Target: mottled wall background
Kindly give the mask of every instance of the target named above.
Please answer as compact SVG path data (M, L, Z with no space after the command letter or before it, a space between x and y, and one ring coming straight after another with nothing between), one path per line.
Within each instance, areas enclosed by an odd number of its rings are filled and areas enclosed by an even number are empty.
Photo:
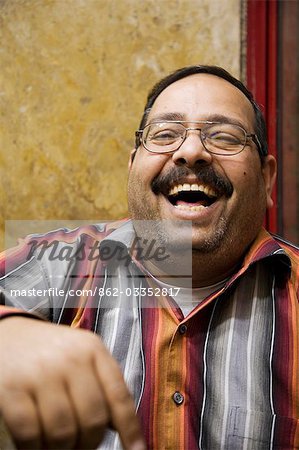
M8 219L115 219L126 215L126 178L128 155L134 141L133 137L140 118L148 89L162 76L181 66L198 63L221 65L240 76L240 0L0 0L0 104L1 112L0 159L1 247L3 243L4 222Z

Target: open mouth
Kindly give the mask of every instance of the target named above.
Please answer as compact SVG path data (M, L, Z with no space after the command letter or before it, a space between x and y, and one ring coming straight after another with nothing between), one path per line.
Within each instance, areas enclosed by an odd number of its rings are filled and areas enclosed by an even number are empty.
M195 211L199 211L205 208L210 206L217 200L218 196L215 190L207 185L194 183L192 184L185 183L183 184L176 184L171 188L166 196L169 202L174 206L179 209Z

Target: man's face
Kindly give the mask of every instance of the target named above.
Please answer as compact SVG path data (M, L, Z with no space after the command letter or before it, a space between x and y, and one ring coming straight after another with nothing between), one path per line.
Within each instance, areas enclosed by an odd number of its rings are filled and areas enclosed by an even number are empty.
M262 166L256 146L250 139L242 152L234 156L212 155L205 150L200 140L198 131L190 131L181 147L174 154L150 154L141 144L129 171L128 192L129 210L132 218L141 220L159 220L163 219L192 221L192 246L194 250L207 253L221 248L226 251L232 251L233 246L240 255L256 236L262 223L266 207L273 205L270 196L275 176L275 163L272 157L267 157ZM148 117L147 124L167 116L190 122L206 120L219 121L219 116L223 116L223 121L238 122L249 133L254 133L255 116L252 106L243 93L225 80L215 76L206 74L197 74L182 79L168 86L157 98ZM183 193L179 196L171 193L180 185L184 185L187 190L193 185L199 188L198 194ZM190 127L197 125L190 123Z

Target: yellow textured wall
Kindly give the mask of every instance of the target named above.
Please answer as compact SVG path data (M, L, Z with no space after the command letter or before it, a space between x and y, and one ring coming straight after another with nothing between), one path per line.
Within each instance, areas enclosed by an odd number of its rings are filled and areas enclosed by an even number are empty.
M128 153L133 144L134 131L138 124L148 89L161 77L179 67L195 63L220 64L239 76L240 34L240 0L0 0L0 180L1 231L6 219L114 219L126 215L126 178Z

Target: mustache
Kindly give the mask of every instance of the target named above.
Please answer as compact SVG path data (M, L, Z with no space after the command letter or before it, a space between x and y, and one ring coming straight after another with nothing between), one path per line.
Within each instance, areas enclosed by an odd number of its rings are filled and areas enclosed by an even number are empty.
M151 187L154 193L157 194L161 193L168 196L169 189L175 184L181 183L181 180L191 175L196 177L199 182L206 184L213 188L219 196L223 195L227 197L231 196L233 192L233 187L230 181L226 178L215 171L211 166L207 166L191 170L186 167L182 166L183 167L178 166L170 170L166 173L157 175L153 180L151 184Z

